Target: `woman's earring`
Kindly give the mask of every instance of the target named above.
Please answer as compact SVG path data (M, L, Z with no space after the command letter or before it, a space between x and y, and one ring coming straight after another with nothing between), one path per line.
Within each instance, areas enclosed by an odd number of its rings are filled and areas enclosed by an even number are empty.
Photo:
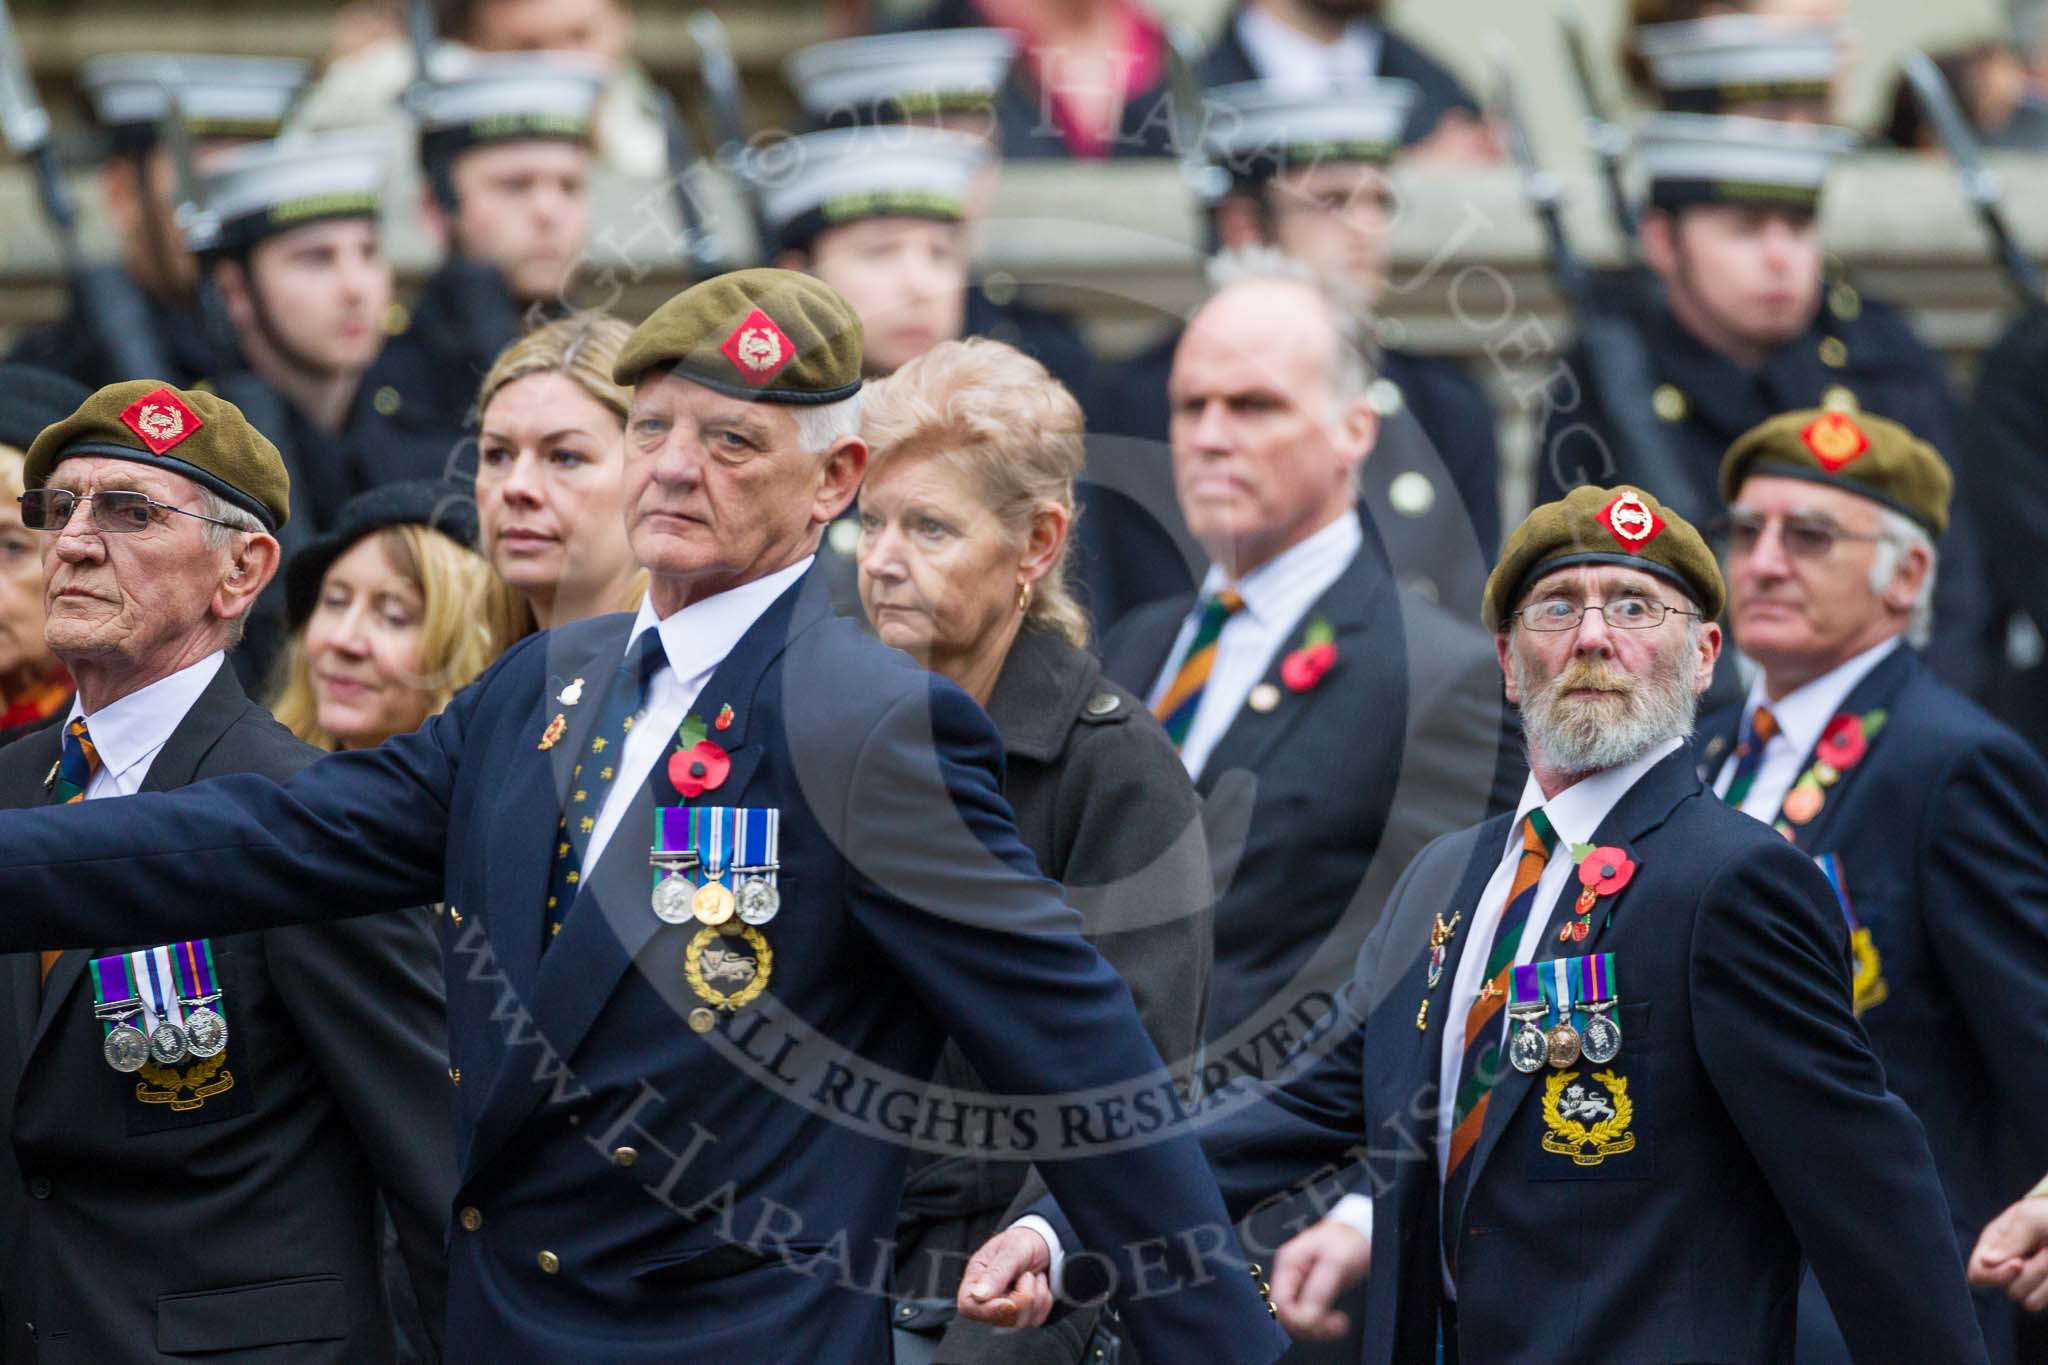
M1032 593L1032 585L1028 582L1020 584L1017 604L1020 614L1028 611Z

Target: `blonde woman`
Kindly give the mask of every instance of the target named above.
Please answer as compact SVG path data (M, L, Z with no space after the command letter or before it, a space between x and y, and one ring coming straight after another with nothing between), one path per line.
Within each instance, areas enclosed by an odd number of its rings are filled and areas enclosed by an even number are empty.
M1212 953L1207 914L1211 885L1196 798L1171 743L1143 703L1108 681L1086 648L1088 621L1067 587L1068 546L1083 455L1083 418L1076 400L1037 362L1001 342L974 339L940 343L865 392L862 432L871 452L859 504L858 585L861 604L879 636L961 686L985 706L1008 750L1004 790L1026 845L1083 916L1084 931L1125 978L1161 1054L1176 1068L1192 1057L1200 1035ZM918 1153L898 1224L898 1361L1074 1362L1088 1356L1097 1315L1083 1309L1038 1332L999 1334L951 1316L960 1270L1027 1184L1027 1165ZM937 1083L957 1089L981 1089L956 1049L946 1048Z
M305 741L330 750L370 748L397 734L410 732L443 707L456 691L479 675L525 628L526 607L475 550L477 509L465 491L445 483L418 481L390 484L361 494L345 505L333 530L300 550L286 567L286 612L293 634L274 711L280 722Z
M481 385L476 499L481 523L483 554L525 601L538 628L637 607L646 585L626 540L622 487L625 427L631 391L612 382L612 365L632 329L602 312L579 313L544 325L515 342L500 355Z

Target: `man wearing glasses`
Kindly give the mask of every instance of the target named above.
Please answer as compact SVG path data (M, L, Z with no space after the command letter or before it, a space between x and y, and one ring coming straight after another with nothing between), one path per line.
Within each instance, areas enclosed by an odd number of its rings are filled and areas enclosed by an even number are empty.
M1769 824L1816 861L1832 883L1854 968L1854 1006L1894 1088L1925 1124L1964 1255L1986 1224L2048 1167L2048 1090L2041 1082L2048 1051L2048 771L2024 739L1936 680L1920 656L1952 485L1943 457L1904 427L1874 416L1807 410L1775 416L1737 439L1720 468L1730 623L1737 645L1761 667L1746 701L1707 718L1698 736L1703 774L1726 802ZM1801 1302L1801 1364L1849 1359L1826 1303L1809 1278ZM1993 1288L1978 1293L1978 1309L1993 1362L2015 1360L2013 1306Z
M1335 1337L1349 1325L1332 1306L1339 1289L1366 1277L1363 1362L1526 1365L1567 1360L1788 1362L1802 1258L1840 1300L1857 1362L1985 1360L1926 1139L1854 1022L1843 924L1811 859L1714 798L1684 746L1721 645L1722 576L1699 533L1643 489L1586 486L1535 510L1511 538L1486 587L1483 609L1511 700L1521 708L1531 773L1515 812L1434 841L1410 864L1363 952L1326 1052L1262 1102L1234 1109L1203 1134L1203 1146L1235 1216L1292 1183L1311 1179L1330 1214L1281 1248L1270 1283L1276 1312L1297 1336ZM1064 1271L1069 1295L1093 1288L1048 1253L1075 1246L1049 1203L976 1254L963 1279L962 1312L1037 1321L1051 1297L1027 1272ZM1366 1174L1339 1200L1328 1176L1362 1160Z
M445 1218L454 1183L441 974L425 910L284 929L0 956L0 1104L0 1296L6 1361L66 1358L125 1363L266 1349L306 1362L383 1362L393 1359L393 1333L378 1270L387 1208L430 1336L439 1341L445 1303ZM59 720L0 749L0 807L22 808L172 789L228 772L285 778L316 756L245 695L227 662L250 608L278 566L277 530L289 514L287 477L278 451L225 400L143 379L105 387L31 444L20 502L23 525L42 539L47 642L79 684L75 703ZM131 887L137 926L151 921L151 875L138 868Z

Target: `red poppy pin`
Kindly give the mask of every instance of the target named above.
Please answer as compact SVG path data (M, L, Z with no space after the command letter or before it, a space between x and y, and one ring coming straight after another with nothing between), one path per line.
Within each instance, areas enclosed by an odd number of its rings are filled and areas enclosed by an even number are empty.
M702 717L693 712L686 715L678 729L675 750L668 759L666 775L684 798L693 799L722 785L730 771L730 757L720 745L706 738L706 725Z
M1313 619L1306 628L1301 644L1282 661L1281 680L1291 692L1303 693L1316 687L1337 661L1338 655L1334 640L1334 630L1327 620L1319 616Z
M1601 898L1618 894L1632 879L1637 865L1622 847L1575 844L1571 849L1577 868L1581 889L1572 911L1577 918L1565 924L1558 935L1560 942L1582 942L1591 934L1590 917Z
M734 721L734 710L728 702L723 705L717 714L713 723L715 729L721 731L728 729Z
M1845 771L1860 761L1867 751L1868 738L1865 732L1862 717L1852 714L1840 714L1830 721L1815 749L1816 759L1829 765L1838 771Z

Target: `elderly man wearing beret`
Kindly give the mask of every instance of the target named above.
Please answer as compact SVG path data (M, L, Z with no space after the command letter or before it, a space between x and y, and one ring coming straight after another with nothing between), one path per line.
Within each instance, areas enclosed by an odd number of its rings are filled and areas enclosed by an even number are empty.
M118 887L68 893L126 910L88 932L12 939L0 977L0 1151L0 1298L7 1360L159 1361L166 1355L265 1352L338 1365L392 1360L394 1341L379 1268L386 1207L416 1296L437 1339L445 1294L445 1231L455 1163L446 1119L441 979L426 911L214 936L157 923L155 874L125 862L121 796L174 790L223 773L284 780L316 755L243 694L226 656L277 564L276 530L289 514L287 478L277 450L225 400L141 379L104 388L37 436L25 458L21 521L42 540L47 642L79 684L68 711L0 752L0 807L73 806L105 831L100 853L124 868ZM303 883L270 892L304 919L330 912L329 897ZM195 877L230 877L196 847L187 860Z
M1714 798L1684 744L1721 646L1722 575L1697 531L1642 489L1584 487L1537 509L1510 538L1483 596L1509 698L1522 708L1531 774L1516 812L1431 843L1409 867L1361 956L1346 1020L1297 1079L1208 1129L1203 1139L1234 1212L1295 1181L1363 1159L1362 1183L1279 1253L1271 1290L1284 1323L1305 1337L1341 1333L1334 1294L1368 1273L1364 1359L1374 1365L1445 1360L1534 1365L1568 1360L1789 1362L1802 1255L1840 1305L1857 1362L1983 1362L1985 1354L1922 1128L1895 1095L1853 1016L1843 920L1810 857ZM1017 1226L979 1253L986 1279L1003 1288L1017 1267L1046 1269L1040 1233ZM1023 1294L1026 1321L1043 1300Z
M1850 944L1855 1008L1893 1088L1926 1126L1961 1250L2048 1164L2048 845L2048 770L2024 739L1937 680L1920 656L1953 482L1941 454L1902 426L1871 414L1810 410L1780 414L1741 436L1728 451L1720 473L1731 626L1736 645L1761 667L1745 702L1704 719L1699 736L1703 775L1726 802L1772 826L1827 874ZM1849 1359L1841 1333L1810 1276L1801 1301L1801 1365ZM1989 1288L1977 1297L1992 1361L2016 1360L2014 1306Z
M834 616L812 564L819 532L852 499L867 457L858 435L861 329L848 305L818 280L762 269L703 281L657 310L621 351L615 378L635 388L627 426L626 531L652 582L644 608L531 636L415 734L321 760L287 782L245 777L114 808L13 813L0 819L0 875L9 889L0 945L86 941L146 922L197 933L309 918L309 888L333 916L440 899L459 1161L447 1331L473 1360L634 1362L885 1362L892 1235L910 1143L1038 1159L1048 1184L1083 1212L1081 1238L1113 1281L1141 1351L1158 1361L1267 1362L1284 1349L1170 1083L1122 982L1080 935L1080 920L1031 863L1000 793L1001 748L992 723L961 691ZM948 1035L1000 1094L927 1094L921 1085Z

